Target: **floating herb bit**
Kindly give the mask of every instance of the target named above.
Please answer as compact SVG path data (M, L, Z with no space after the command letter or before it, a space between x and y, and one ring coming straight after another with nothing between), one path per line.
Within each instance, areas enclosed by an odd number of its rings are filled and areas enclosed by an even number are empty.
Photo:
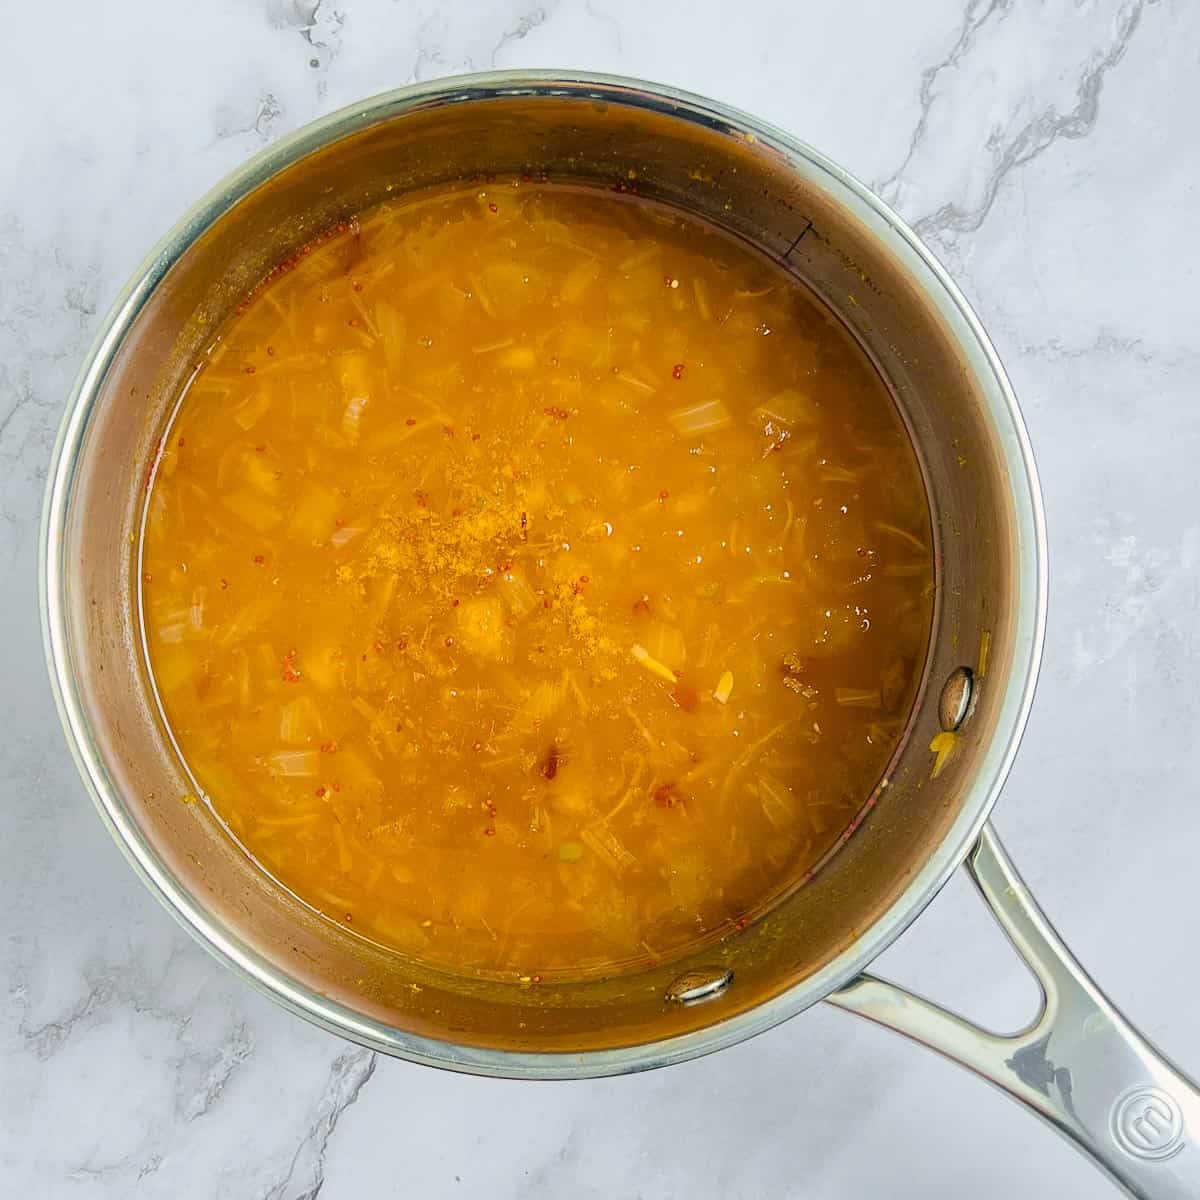
M642 645L635 643L631 648L631 653L634 659L643 666L651 673L664 681L674 684L677 680L677 674L651 655L649 651Z
M935 756L930 778L936 779L941 773L956 747L959 735L953 732L942 731L935 735L931 740L929 749Z

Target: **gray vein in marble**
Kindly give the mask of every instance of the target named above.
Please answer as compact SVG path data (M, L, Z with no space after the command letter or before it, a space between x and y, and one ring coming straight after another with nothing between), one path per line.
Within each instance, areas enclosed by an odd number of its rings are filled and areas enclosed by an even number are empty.
M273 126L284 110L276 96L268 91L258 100L255 114L251 120L236 124L238 118L225 113L218 118L216 133L218 139L239 136L245 134L254 133L264 142L269 141L273 135Z
M970 50L974 42L976 33L996 13L1001 20L1012 6L1013 0L969 0L957 40L947 55L922 72L919 93L920 106L919 117L903 160L889 177L873 185L873 190L889 204L895 204L898 183L911 163L918 148L926 137L931 110L936 99L935 84L943 72L957 65Z
M545 7L538 6L529 13L521 16L514 27L504 33L490 54L490 65L493 70L497 65L497 56L511 43L523 40L535 29L543 25L548 18L548 13Z
M592 0L585 0L584 11L597 22L611 28L614 48L619 54L624 52L623 40L620 22L616 17L598 8Z
M1102 331L1092 341L1082 345L1071 345L1056 337L1039 342L1022 342L1016 346L1017 352L1024 356L1061 360L1076 360L1096 356L1128 358L1143 365L1182 367L1196 364L1200 359L1200 351L1184 347L1165 349L1150 349L1142 337L1127 337L1108 331Z
M342 41L341 33L345 20L345 13L326 4L326 0L283 0L283 3L272 3L268 10L269 18L274 27L296 31L310 49L317 52L317 56L309 61L314 67L322 65L321 54L325 54L324 66L330 64L340 52Z
M331 1067L329 1082L315 1117L294 1153L284 1177L269 1187L261 1200L316 1200L325 1183L325 1161L328 1144L342 1116L357 1100L364 1087L374 1073L377 1062L376 1053L363 1049L347 1049L335 1059ZM299 1183L298 1176L306 1181L302 1190L293 1190Z
M1003 184L1013 173L1042 154L1061 138L1082 139L1093 131L1100 115L1100 99L1107 74L1119 64L1140 24L1146 7L1157 0L1134 0L1117 11L1114 34L1107 46L1093 53L1091 62L1077 83L1075 105L1064 113L1050 106L1016 131L1002 148L990 170L979 202L971 207L948 201L925 215L907 214L918 236L943 245L958 235L976 232L985 221ZM920 118L901 168L877 187L885 198L894 203L904 170L927 135L930 113L938 97L933 85L945 69L958 65L977 43L976 36L994 13L1001 19L1011 10L1011 0L990 0L983 12L976 15L984 0L971 0L959 39L948 56L922 74Z
M83 973L87 991L66 1013L56 1019L33 1025L29 1025L27 1004L28 990L21 976L9 996L21 1008L22 1016L17 1027L18 1035L39 1059L46 1060L58 1052L79 1027L85 1027L104 1009L117 1005L127 1005L131 1011L167 1022L182 1030L188 1025L189 1016L147 1002L146 998L157 993L153 984L166 979L179 956L192 946L188 943L176 941L167 957L159 980L151 981L139 964L123 965L107 964L85 968Z
M178 1107L183 1121L188 1124L207 1114L220 1099L228 1082L239 1066L249 1059L254 1049L254 1038L246 1022L240 1022L225 1041L208 1055L189 1055L182 1058L177 1065L180 1086L179 1095L188 1097ZM195 1071L202 1064L204 1068L201 1078L192 1087L185 1087L184 1076Z

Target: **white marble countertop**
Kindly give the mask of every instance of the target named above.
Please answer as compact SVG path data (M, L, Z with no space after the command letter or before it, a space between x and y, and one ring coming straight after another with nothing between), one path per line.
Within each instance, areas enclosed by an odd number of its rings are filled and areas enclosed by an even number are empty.
M47 460L70 380L107 304L153 240L214 180L273 138L358 97L432 75L494 67L590 68L656 78L728 100L794 131L840 161L900 208L957 276L992 334L1022 399L1044 476L1052 554L1052 607L1046 663L1029 735L997 816L1011 851L1065 936L1122 1007L1183 1064L1200 1073L1200 909L1194 896L1200 835L1200 696L1190 670L1200 658L1200 524L1194 512L1200 451L1200 261L1194 224L1200 203L1200 8L1183 0L925 0L919 5L856 0L645 1L133 0L108 5L46 0L4 6L5 70L0 76L0 610L7 650L0 681L0 774L6 793L0 872L4 943L0 971L0 1195L108 1200L127 1197L361 1200L366 1197L609 1198L1057 1197L1111 1194L1083 1160L999 1094L897 1037L820 1006L767 1035L711 1058L646 1076L576 1084L505 1083L458 1077L378 1058L309 1027L257 996L188 940L135 879L93 813L61 739L44 675L36 611L36 527ZM955 880L878 968L983 1018L1011 1027L1032 1008L1033 990L963 880Z

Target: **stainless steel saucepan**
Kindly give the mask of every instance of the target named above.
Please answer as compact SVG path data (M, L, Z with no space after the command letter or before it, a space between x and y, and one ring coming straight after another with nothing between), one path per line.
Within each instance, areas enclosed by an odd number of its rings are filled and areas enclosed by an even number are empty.
M900 1031L961 1062L1038 1113L1137 1197L1179 1198L1200 1196L1200 1092L1125 1021L1073 959L1025 888L988 822L1029 712L1043 636L1047 580L1042 508L1033 460L1018 406L993 347L954 283L894 212L832 162L779 130L712 101L627 79L529 73L468 76L389 93L310 125L249 161L195 206L154 250L109 313L68 405L50 475L43 523L41 595L49 669L67 737L102 817L146 884L204 946L284 1006L329 1030L390 1055L467 1072L523 1078L581 1078L665 1066L734 1044L824 1000ZM256 867L204 805L180 803L189 786L154 702L138 630L136 552L148 468L177 390L223 319L265 271L332 224L392 195L479 176L525 174L623 187L696 213L744 237L806 281L850 327L887 379L921 457L937 537L937 613L922 689L904 741L861 826L813 881L742 933L645 973L526 987L466 982L398 958L319 916ZM1023 1033L1000 1037L866 972L873 959L906 928L961 863L1043 988L1043 1011Z

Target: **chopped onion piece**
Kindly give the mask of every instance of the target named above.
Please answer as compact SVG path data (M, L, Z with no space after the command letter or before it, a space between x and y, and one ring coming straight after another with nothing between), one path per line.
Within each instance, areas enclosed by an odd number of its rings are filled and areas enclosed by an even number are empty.
M277 508L267 502L260 496L246 487L223 493L221 501L226 508L244 521L258 532L267 532L275 527L282 519L282 515Z
M722 704L726 704L730 697L734 683L733 673L727 669L721 676L712 694L714 699Z
M320 543L330 536L336 516L342 502L337 494L323 485L309 479L304 484L296 500L288 526L288 532L295 540L311 543Z
M687 659L686 641L683 632L678 626L662 621L654 621L644 635L646 647L652 656L673 672L682 669Z
M668 414L668 419L677 431L686 436L691 436L712 431L726 427L731 423L731 416L721 400L712 400L688 407L674 410Z
M336 531L331 537L330 541L332 545L338 548L343 547L352 540L363 533L364 529L360 527L344 526Z
M538 606L538 598L523 573L518 569L500 575L500 589L502 598L512 614L518 620L523 619Z
M793 428L811 418L812 402L795 388L787 388L777 393L769 400L753 409L753 414L758 421L774 421Z
M234 410L233 417L236 424L244 431L251 429L261 418L270 406L270 398L265 390L261 389L253 393Z
M189 623L193 629L200 630L204 623L204 612L206 593L206 587L193 588L189 613Z
M319 773L320 763L320 755L318 750L281 750L268 755L266 761L269 768L276 774L287 777L313 777Z
M185 634L191 623L191 609L166 613L158 622L155 630L158 640L164 643L177 643L183 641Z
M281 740L290 745L302 745L321 735L322 729L320 710L309 696L301 696L287 704L280 711L279 735Z
M396 371L401 365L404 355L404 345L406 333L406 320L393 306L384 301L378 301L375 306L375 319L382 338L384 353L389 370Z
M794 824L796 814L794 798L790 789L769 774L763 774L758 777L757 786L759 802L764 814L773 827L777 829L788 828Z
M531 370L536 364L537 359L534 349L527 345L516 345L497 356L497 362L503 367L514 370Z
M927 555L928 551L927 545L911 533L897 526L887 522L878 521L874 523L874 528L882 532L888 533L907 543L923 555Z
M368 397L364 395L351 396L343 413L342 424L342 432L352 444L357 443L362 414L368 402Z
M580 838L613 872L620 873L636 862L635 857L608 827L595 827L581 832Z

